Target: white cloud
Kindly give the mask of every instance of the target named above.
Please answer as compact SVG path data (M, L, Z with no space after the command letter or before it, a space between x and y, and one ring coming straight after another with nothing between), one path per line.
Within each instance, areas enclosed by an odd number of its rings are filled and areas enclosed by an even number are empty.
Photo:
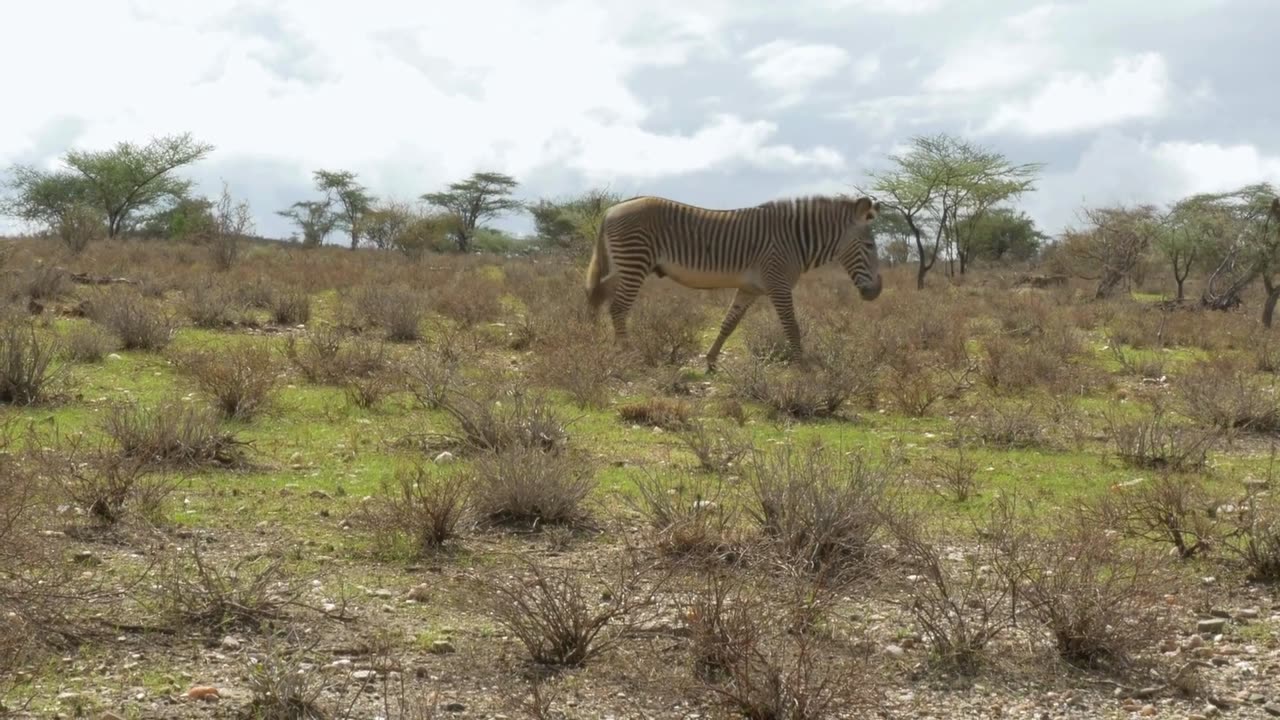
M878 54L872 53L862 57L853 63L852 69L854 82L858 84L865 84L871 81L879 72L881 68L881 61Z
M825 44L805 44L787 40L775 40L750 50L745 55L745 59L753 63L751 75L763 88L781 93L775 104L779 106L791 105L801 101L813 86L835 75L849 63L849 54L843 48Z
M1027 100L1002 103L983 130L987 133L1009 131L1030 135L1045 135L1095 130L1135 120L1157 118L1164 114L1169 104L1171 85L1165 60L1159 53L1145 53L1116 59L1107 74L1100 76L1074 72L1059 72Z
M1228 191L1248 184L1265 181L1280 185L1280 157L1264 155L1255 145L1245 144L1224 145L1208 142L1171 141L1158 144L1151 154L1167 167L1179 181L1181 194Z
M1041 75L1060 60L1061 54L1050 38L1053 21L1061 15L1061 8L1054 4L1043 4L1004 19L992 30L987 30L949 54L940 65L925 80L923 86L926 91L938 93L966 93L1015 87Z

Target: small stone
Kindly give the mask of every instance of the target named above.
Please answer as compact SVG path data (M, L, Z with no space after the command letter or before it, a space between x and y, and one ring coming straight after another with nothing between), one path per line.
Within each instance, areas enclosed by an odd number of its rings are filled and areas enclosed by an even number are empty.
M1235 616L1237 619L1253 620L1257 619L1260 615L1259 609L1242 609L1238 611Z
M1198 632L1203 633L1217 634L1223 631L1226 627L1228 621L1224 618L1216 618L1200 620L1197 625Z
M1265 712L1274 717L1280 717L1280 704L1270 703L1263 706Z
M225 636L220 643L221 648L231 651L239 650L241 647L241 641L233 636Z
M433 654L440 655L454 653L456 652L456 648L450 640L437 640L432 642L429 651Z
M310 498L320 500L330 500L331 498L329 494L321 490L313 490L309 495Z
M390 590L384 589L379 589L372 591L371 595L375 597L386 599L387 598L391 598L395 595Z
M1222 713L1218 708L1211 704L1206 704L1202 711L1202 715L1207 718L1213 718L1218 716Z
M416 586L410 589L406 596L408 600L420 603L426 602L430 597L430 587L424 583Z
M377 672L373 670L358 670L351 674L352 679L362 682L372 680L377 677Z
M445 464L452 463L455 458L451 452L443 451L434 458L434 464Z
M1158 711L1154 705L1147 705L1142 707L1138 714L1144 717L1152 717L1156 715Z
M891 644L884 647L884 653L889 656L896 659L902 659L905 655L905 650L897 645Z
M1190 637L1185 646L1187 650L1193 650L1203 646L1204 642L1203 638L1199 635L1195 635Z
M1252 704L1259 704L1257 705L1265 704L1267 700L1266 697L1258 693L1251 693L1248 697L1248 702Z
M117 353L110 353L107 357L108 360L117 361L122 359L122 356Z
M444 704L444 711L452 713L458 713L466 711L466 705L457 701Z
M92 552L85 550L76 552L72 559L79 564L94 565L98 565L102 563Z

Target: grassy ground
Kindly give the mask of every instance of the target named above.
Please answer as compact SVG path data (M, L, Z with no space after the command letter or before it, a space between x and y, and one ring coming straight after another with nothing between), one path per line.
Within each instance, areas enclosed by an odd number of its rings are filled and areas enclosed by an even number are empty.
M700 362L728 300L653 281L634 319L638 353L674 363L622 356L585 314L576 267L557 260L400 259L346 252L255 249L226 274L211 271L198 247L117 244L70 259L35 241L22 241L5 268L15 309L38 297L37 336L64 341L110 323L103 311L127 293L176 323L162 348L122 349L117 331L101 359L54 358L47 398L0 408L11 429L10 468L39 488L23 519L55 575L99 589L49 613L21 612L33 641L14 654L2 700L20 716L297 717L311 696L327 716L430 717L431 698L442 716L686 717L748 714L731 700L777 670L800 696L821 697L824 672L840 699L826 710L787 717L861 716L860 706L894 717L1127 715L1127 702L1182 718L1219 699L1262 717L1260 705L1235 699L1267 686L1277 670L1273 586L1250 581L1230 538L1183 562L1167 555L1168 543L1133 536L1113 513L1089 537L1116 532L1124 549L1106 557L1128 569L1153 552L1160 584L1117 598L1111 623L1139 622L1150 598L1174 597L1174 619L1134 645L1134 659L1084 669L1067 661L1030 621L993 634L975 671L944 656L913 602L936 602L953 637L994 620L972 616L972 604L919 589L931 557L945 566L950 590L996 587L962 561L989 539L973 531L1010 497L1033 499L1035 533L1067 532L1063 518L1164 478L1189 479L1182 522L1198 522L1215 511L1215 534L1240 525L1221 505L1240 506L1248 481L1270 479L1270 446L1280 420L1274 377L1261 359L1270 340L1249 316L1160 311L1140 301L1087 302L1074 290L1014 292L993 273L916 293L907 275L890 274L881 300L862 304L836 274L807 278L797 298L815 360L800 367L758 359L779 334L763 302L727 344L722 371L709 375ZM170 401L203 409L215 396L182 361L198 350L230 367L248 339L270 348L270 363L240 375L269 379L269 399L252 417L216 419L215 432L235 438L241 462L149 465L136 483L168 489L152 513L131 489L115 523L95 518L68 476L28 458L39 446L59 458L73 439L104 450L89 465L122 453L105 425L124 401L150 411ZM838 485L853 473L837 459L862 455L888 469L886 485L864 498L878 508L884 492L922 514L911 532L864 518L877 561L860 557L839 581L810 578L752 518L761 469L749 452L715 472L701 470L684 414L732 449L827 448L820 462ZM643 585L661 582L648 618L581 665L558 670L534 661L501 611L502 584L533 569L563 569L584 585L584 614L639 592L616 579L631 551L650 567ZM448 543L422 552L387 513L400 481L418 468L439 487L505 478L521 489L544 477L561 496L565 477L584 472L593 486L566 524L549 520L494 523L468 508ZM824 597L813 647L781 631L748 672L712 682L692 671L702 638L686 603L721 576L746 584L776 631L805 598ZM458 407L512 407L518 399L489 389L516 389L543 398L565 432L565 464L539 470L542 454L516 460L469 445L456 415L420 399L436 386ZM696 562L663 554L673 537L642 490L655 477L668 498L699 482L728 488L716 504L738 510L723 528L684 518L738 561ZM1178 673L1197 623L1211 609L1234 615L1219 645L1252 647L1253 675L1207 663L1202 686L1183 688ZM331 375L316 381L290 353L332 327L347 329L342 352L323 361ZM128 278L141 284L94 287L32 278L51 263ZM217 327L194 327L196 288L206 289L230 321ZM281 295L309 297L310 313L302 322L277 322ZM862 506L837 493L808 508L852 513ZM636 409L655 403L677 404L675 422ZM1209 406L1249 424L1215 429ZM186 696L197 686L216 687L220 699L206 703ZM0 569L0 581L20 582L30 562ZM522 502L547 517L550 499L525 493ZM0 599L12 613L27 596L7 590ZM352 399L361 387L379 392L368 408ZM939 460L965 467L948 486ZM421 338L387 340L407 323ZM1230 378L1209 389L1200 372ZM269 702L292 695L292 711ZM520 596L539 597L526 578ZM192 566L196 547L209 568Z

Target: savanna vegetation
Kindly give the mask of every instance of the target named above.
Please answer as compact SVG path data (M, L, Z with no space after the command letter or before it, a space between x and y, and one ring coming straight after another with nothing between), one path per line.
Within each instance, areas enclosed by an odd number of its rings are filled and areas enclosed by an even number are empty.
M153 718L725 717L1262 717L1279 712L1280 524L1274 445L1280 425L1280 354L1270 322L1279 292L1280 207L1265 184L1156 206L1081 208L1079 226L1049 238L1017 206L1040 170L950 137L921 138L874 173L867 189L890 207L875 224L886 289L868 303L836 267L810 273L795 292L807 357L788 363L781 329L767 303L752 308L710 375L701 361L733 293L692 291L651 277L631 318L631 346L621 349L584 302L582 269L612 191L525 202L513 177L481 172L409 202L380 199L347 170L316 170L316 196L279 210L299 228L292 242L256 237L249 206L226 187L218 199L197 198L177 173L212 149L184 136L66 156L63 171L11 168L5 212L32 221L35 233L2 241L0 288L0 716ZM530 212L536 237L514 238L489 227L496 216Z

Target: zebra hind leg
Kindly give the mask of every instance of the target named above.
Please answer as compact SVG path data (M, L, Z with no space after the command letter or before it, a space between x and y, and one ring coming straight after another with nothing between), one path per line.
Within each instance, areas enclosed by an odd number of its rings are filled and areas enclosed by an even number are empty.
M770 291L770 299L787 338L790 352L789 353L788 362L794 364L803 362L804 354L802 346L801 332L795 316L792 294L789 288L783 288Z
M615 342L625 349L629 347L627 324L627 317L638 295L639 290L644 278L634 278L627 276L618 278L611 299L609 310L613 326Z

